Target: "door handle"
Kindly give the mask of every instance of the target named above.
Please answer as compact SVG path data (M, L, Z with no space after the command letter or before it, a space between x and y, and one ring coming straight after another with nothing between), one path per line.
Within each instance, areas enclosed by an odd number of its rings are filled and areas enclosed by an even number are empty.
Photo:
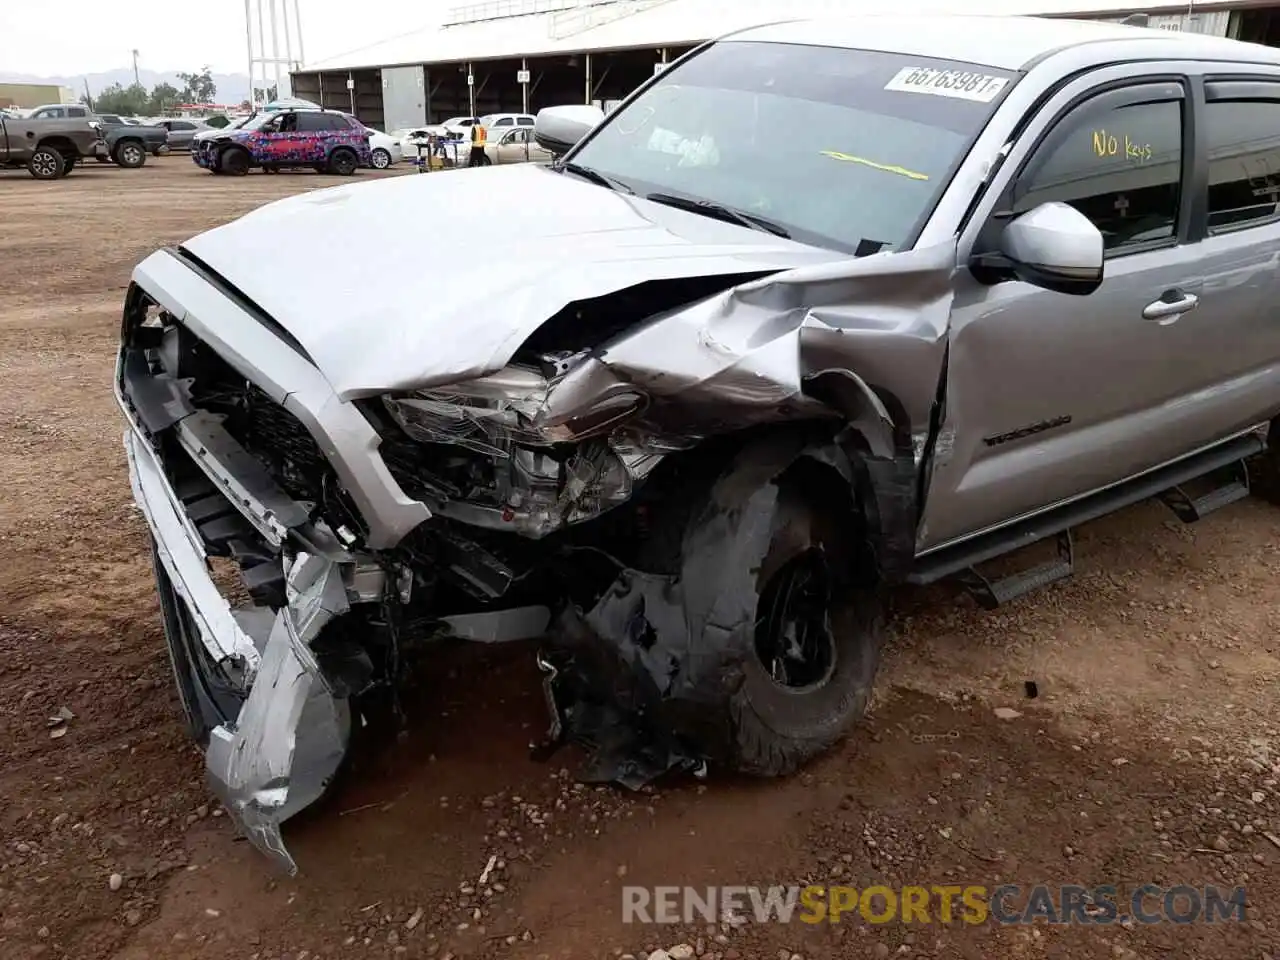
M1166 320L1175 319L1180 315L1194 309L1198 306L1198 297L1193 294L1183 294L1179 291L1174 290L1167 293L1159 299L1147 305L1142 312L1143 319L1152 320ZM1166 297L1177 297L1177 299L1166 299Z

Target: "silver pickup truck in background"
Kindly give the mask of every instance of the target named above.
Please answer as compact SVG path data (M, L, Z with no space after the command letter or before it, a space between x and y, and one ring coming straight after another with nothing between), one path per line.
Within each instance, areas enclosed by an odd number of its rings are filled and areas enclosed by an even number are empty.
M65 176L81 161L94 156L103 146L102 132L98 125L86 119L32 119L0 116L0 168L15 168L24 167L37 179L52 180Z
M1153 496L1189 523L1277 479L1280 361L1280 51L1233 41L1107 24L1021 18L859 16L849 21L781 23L743 31L693 50L603 118L545 109L534 132L561 160L322 190L279 201L142 261L126 297L117 382L135 497L149 520L169 648L193 734L205 745L211 783L253 842L293 870L279 824L325 791L363 721L397 711L407 657L428 663L436 642L536 639L552 718L546 749L569 737L595 747L585 778L635 784L675 767L783 775L837 742L866 708L884 636L883 594L895 585L959 578L988 607L1071 574L1074 527ZM468 215L411 246L351 245L364 224L448 208ZM1050 553L998 578L987 561L1022 550Z

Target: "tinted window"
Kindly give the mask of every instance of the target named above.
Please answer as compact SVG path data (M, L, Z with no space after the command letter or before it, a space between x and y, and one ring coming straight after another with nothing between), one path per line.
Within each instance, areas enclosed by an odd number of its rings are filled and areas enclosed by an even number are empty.
M498 119L494 125L495 126L513 126L513 118L507 117L503 117L505 118Z
M68 116L73 117L86 117L87 113L86 109L81 107L73 107L68 109Z
M329 131L334 129L333 118L328 115L316 113L298 113L296 119L298 132L314 132Z
M1277 215L1277 202L1280 197L1280 101L1211 101L1206 106L1206 124L1209 147L1210 177L1208 203L1209 225L1211 229L1227 228L1270 219Z
M879 52L775 43L728 41L711 45L691 59L670 68L624 109L615 111L573 157L575 162L621 180L641 194L660 193L710 201L770 219L800 240L851 252L867 253L901 246L928 215L957 165L1015 76L993 68Z
M534 126L535 122L534 118L522 116L517 121L520 126Z
M290 115L271 112L264 112L251 116L236 128L246 131L260 130L266 132L271 132L278 128L281 121Z
M1122 105L1086 103L1058 122L1025 169L1015 189L1014 212L1019 214L1047 201L1064 201L1088 216L1102 233L1108 252L1175 236L1181 179L1182 103L1178 101Z

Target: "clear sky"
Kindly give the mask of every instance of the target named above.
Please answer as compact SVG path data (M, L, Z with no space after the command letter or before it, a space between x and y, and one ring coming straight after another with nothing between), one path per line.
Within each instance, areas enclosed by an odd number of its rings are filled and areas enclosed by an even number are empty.
M54 5L26 0L0 0L0 72L46 75L78 75L131 66L131 49L139 49L139 67L158 71L193 70L209 64L216 72L248 73L243 0L59 0ZM476 0L298 0L307 60L325 59L397 35L438 23L447 10ZM291 7L294 0L275 0L278 12L287 1Z

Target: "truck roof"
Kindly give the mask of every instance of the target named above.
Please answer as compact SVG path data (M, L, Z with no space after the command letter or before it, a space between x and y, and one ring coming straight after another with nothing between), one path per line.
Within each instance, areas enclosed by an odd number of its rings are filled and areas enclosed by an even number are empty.
M1198 34L1091 21L1019 16L941 15L915 16L868 15L859 17L786 21L743 29L720 39L771 42L868 50L973 63L1006 70L1021 70L1055 51L1087 45L1125 45L1135 47L1133 58L1169 57L1173 60L1198 57L1247 62L1280 63L1280 51L1265 46Z

